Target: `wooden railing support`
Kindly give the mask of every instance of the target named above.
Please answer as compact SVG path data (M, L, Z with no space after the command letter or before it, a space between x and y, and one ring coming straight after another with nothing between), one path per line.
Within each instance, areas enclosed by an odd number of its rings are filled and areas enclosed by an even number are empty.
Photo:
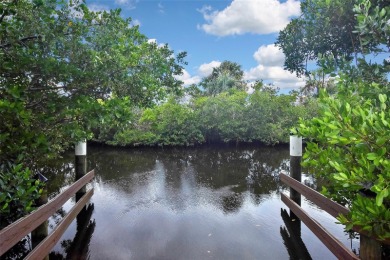
M75 181L76 181L83 177L87 172L87 145L85 140L84 140L75 145ZM86 192L86 186L83 186L76 194L76 203Z
M329 199L320 193L308 187L300 182L285 174L281 172L280 176L280 180L291 188L292 188L320 207L320 208L336 218L341 214L346 215L349 213L349 209L348 209L341 205Z
M360 234L360 251L359 255L362 260L381 259L382 257L382 250L381 243L380 243L374 239L367 236L363 234Z
M290 136L290 176L299 182L301 182L301 168L302 148L302 137L294 136ZM293 201L299 205L301 205L301 194L297 191L294 188L290 187L290 197ZM290 215L293 219L294 217L294 213L290 211Z
M48 220L46 220L34 230L31 233L31 238L32 248L34 248L45 239L48 235ZM36 200L36 207L39 207L46 204L48 201L47 189L46 184L42 191L40 198ZM49 260L49 256L45 256L47 257L41 258L44 260Z
M310 217L301 207L289 198L282 193L281 196L282 201L290 208L299 219L303 221L306 225L324 244L334 255L340 259L359 259L354 253L347 248L325 229L315 220Z
M62 207L64 203L78 191L81 187L85 186L88 182L92 180L94 176L94 169L86 175L74 183L64 191L47 203L31 213L27 216L20 219L1 230L0 231L0 256L10 249L13 246L30 233Z
M336 218L340 215L348 215L350 211L349 209L329 199L323 195L298 181L291 177L283 173L280 173L280 180L285 184L307 198L329 214ZM358 226L354 226L352 230L360 234L360 253L359 255L361 259L381 259L382 255L382 245L390 245L390 239L382 240L378 240L379 238L374 236L370 236L365 230ZM286 199L287 197L282 193L282 200L290 209L290 211L295 211L289 206L293 205ZM293 201L291 198L289 200Z
M60 239L63 234L74 219L77 215L83 208L88 201L89 201L93 194L93 189L92 189L76 203L68 213L61 221L56 227L51 234L47 237L35 248L27 255L26 260L42 259L49 254L50 250L55 246Z

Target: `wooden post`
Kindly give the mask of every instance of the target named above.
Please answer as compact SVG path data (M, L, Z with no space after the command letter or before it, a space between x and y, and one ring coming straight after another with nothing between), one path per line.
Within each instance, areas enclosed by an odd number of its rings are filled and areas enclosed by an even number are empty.
M46 220L34 230L31 233L31 238L32 248L34 248L42 241L48 236L48 220ZM35 207L39 207L47 203L48 201L47 189L46 184L45 186L42 190L41 196L35 201ZM36 178L43 182L47 182L47 178L40 174L36 174ZM48 255L43 259L45 260L49 260L49 256Z
M365 260L378 259L382 259L382 250L381 245L379 242L372 238L366 236L362 234L360 234L360 253L359 255L360 259Z
M301 182L301 168L302 148L302 138L297 136L290 136L290 176L299 182ZM300 206L301 204L301 197L300 193L296 191L292 188L290 186L290 198ZM294 218L298 220L294 213L290 210L290 214L291 218Z
M87 172L87 147L85 139L84 141L79 142L75 147L75 179L76 181L83 177ZM80 199L86 192L86 186L83 186L76 194L76 202L80 200Z

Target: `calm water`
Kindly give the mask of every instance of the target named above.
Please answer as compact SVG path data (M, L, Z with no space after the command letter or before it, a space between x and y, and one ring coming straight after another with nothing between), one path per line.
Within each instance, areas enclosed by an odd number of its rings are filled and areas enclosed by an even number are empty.
M73 223L53 250L51 258L100 259L299 259L336 259L303 223L300 230L290 231L296 228L297 222L288 220L289 211L280 200L280 193L289 191L279 182L279 172L289 168L289 148L263 148L253 147L219 147L176 149L120 149L96 147L88 147L88 169L96 169L96 178L89 186L94 188L95 192L88 210ZM70 154L46 167L46 175L50 180L49 195L54 196L74 179L73 166L74 155ZM334 224L336 220L307 201L302 199L303 208L350 248L357 249L358 241L349 239L342 226ZM51 228L74 204L73 200L65 204L62 210L50 220ZM315 185L310 178L304 178L308 184Z

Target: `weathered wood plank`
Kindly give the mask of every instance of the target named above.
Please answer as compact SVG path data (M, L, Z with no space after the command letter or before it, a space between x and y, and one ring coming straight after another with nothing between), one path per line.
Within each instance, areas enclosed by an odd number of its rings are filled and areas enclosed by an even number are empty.
M3 254L46 220L56 212L71 197L82 187L88 183L94 176L94 169L86 175L74 183L64 191L57 196L46 204L40 207L27 216L20 219L10 225L6 227L0 231L0 256Z
M349 212L349 209L333 201L316 191L287 175L283 173L280 173L280 177L281 181L291 187L311 201L317 205L322 209L331 215L336 218L341 214L346 216Z
M350 212L349 209L327 198L318 192L292 178L284 173L280 173L280 178L282 182L291 187L311 201L317 205L322 209L331 215L336 218L341 214L346 215ZM375 236L370 235L369 233L358 226L353 226L352 230L359 233L363 234L374 239L383 244L390 245L390 239L382 240Z
M285 195L281 194L282 201L293 211L295 215L299 217L299 219L303 221L308 228L320 239L323 243L337 258L342 259L360 259L343 244L339 241L331 234L326 231L318 222L313 219L297 204Z
M76 217L93 195L93 189L89 190L72 208L56 227L51 234L47 237L35 248L26 256L25 260L34 259L42 259L48 255L50 251L57 243L68 227Z

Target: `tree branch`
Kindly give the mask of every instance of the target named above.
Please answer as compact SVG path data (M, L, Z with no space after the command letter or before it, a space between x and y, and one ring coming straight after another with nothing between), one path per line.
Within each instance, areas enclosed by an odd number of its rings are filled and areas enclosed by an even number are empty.
M47 87L33 88L29 88L28 91L35 91L50 90L57 90L67 88L67 86L58 86L54 87Z
M35 36L30 36L22 38L18 40L18 43L21 44L30 40L39 39L43 37L41 35L37 35ZM5 43L7 44L0 45L0 49L2 49L10 47L13 44L11 43Z

